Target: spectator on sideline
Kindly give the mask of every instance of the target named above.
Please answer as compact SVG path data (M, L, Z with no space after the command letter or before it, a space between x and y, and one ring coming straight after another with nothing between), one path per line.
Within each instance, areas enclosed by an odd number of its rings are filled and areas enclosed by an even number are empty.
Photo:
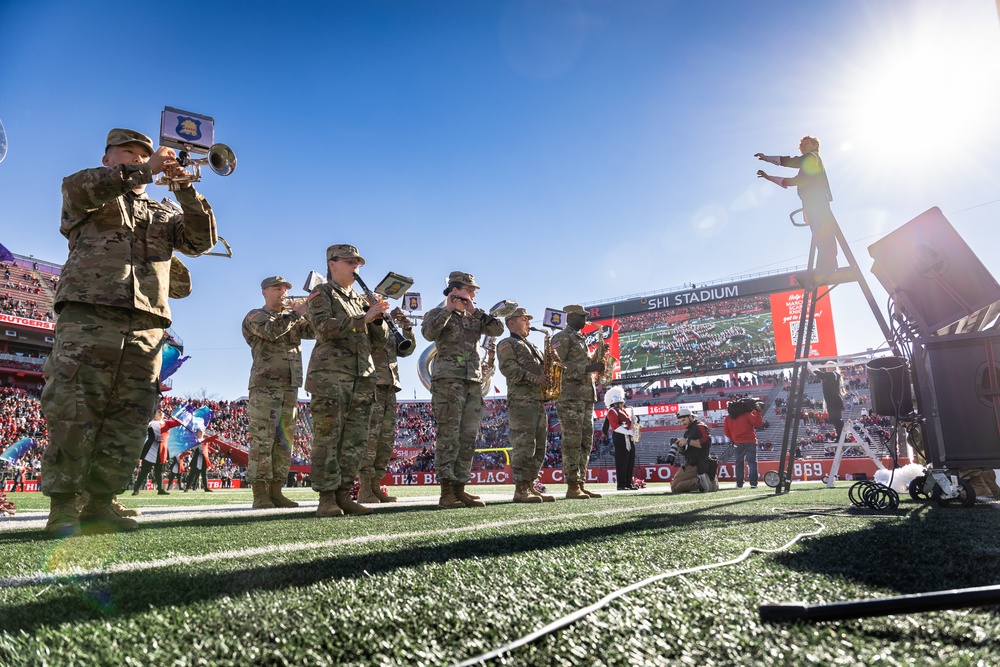
M120 516L113 505L114 495L127 485L156 403L164 329L170 325L171 264L175 249L194 256L209 251L218 240L215 218L207 201L186 181L174 192L182 212L148 197L144 190L158 172L175 178L186 174L170 148L155 149L148 136L128 129L110 130L101 167L83 170L64 179L60 231L69 241L69 256L63 268L55 300L57 318L54 347L44 366L46 381L41 400L51 437L43 459L42 490L50 499L50 510L45 532L51 536L70 536L84 528L93 533L135 530L138 524L131 518ZM79 513L76 508L77 494L89 491L89 499Z

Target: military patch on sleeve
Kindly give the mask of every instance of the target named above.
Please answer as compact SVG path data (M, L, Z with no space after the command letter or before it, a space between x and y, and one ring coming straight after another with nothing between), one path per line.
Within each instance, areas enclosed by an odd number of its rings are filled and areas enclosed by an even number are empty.
M307 298L307 301L311 301L314 298L319 295L319 291L318 289L314 289Z
M498 351L502 351L505 350L510 347L510 342L507 340L503 340L498 346Z
M554 341L553 343L552 341L551 347L554 349L559 348L562 343L562 341Z

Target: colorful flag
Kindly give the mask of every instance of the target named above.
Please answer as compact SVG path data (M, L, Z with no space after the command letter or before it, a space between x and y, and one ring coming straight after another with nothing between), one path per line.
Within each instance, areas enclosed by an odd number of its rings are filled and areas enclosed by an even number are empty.
M196 434L199 430L204 431L213 418L213 413L207 405L196 409L192 404L187 404L176 409L171 416L181 424L169 431L167 441L169 457L173 458L191 449L199 444Z
M0 456L0 460L6 461L10 463L14 463L20 458L35 444L35 440L26 437L19 440L6 449Z
M161 350L161 372L160 377L161 381L166 379L176 372L184 362L190 358L189 356L181 357L181 350L170 340L166 340Z
M0 261L9 262L13 262L15 259L12 253L4 246L0 243Z

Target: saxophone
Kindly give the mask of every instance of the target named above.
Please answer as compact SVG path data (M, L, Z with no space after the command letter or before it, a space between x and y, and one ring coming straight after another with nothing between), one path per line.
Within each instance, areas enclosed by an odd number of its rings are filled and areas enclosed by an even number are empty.
M598 324L598 347L595 361L604 364L604 370L599 372L596 379L599 384L606 386L610 385L614 380L614 367L617 360L608 353L608 347L605 340L603 332L603 325Z
M562 382L564 365L558 359L551 347L550 342L550 333L545 330L530 326L530 330L539 332L544 335L543 366L543 374L549 381L548 386L543 389L542 396L544 401L552 401L557 400L561 393Z
M633 433L632 437L632 441L636 443L640 441L642 428L639 419L635 416L634 412L630 409L629 413L632 421L632 429Z

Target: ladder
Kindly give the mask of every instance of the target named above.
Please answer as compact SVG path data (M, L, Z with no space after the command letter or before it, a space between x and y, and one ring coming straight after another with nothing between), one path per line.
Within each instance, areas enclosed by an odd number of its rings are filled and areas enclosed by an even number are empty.
M887 343L896 355L900 355L891 329L877 306L870 288L862 273L838 223L833 221L836 239L847 260L847 266L839 268L830 276L824 277L822 281L815 280L815 272L818 253L815 241L811 240L807 270L793 275L803 291L803 301L792 369L791 387L787 404L786 421L778 467L779 481L775 489L775 495L790 492L795 453L807 376L817 303L840 284L858 283L879 326ZM806 222L798 223L794 217L803 210L798 208L789 215L792 224L799 227L807 226ZM843 440L847 427L846 422L841 434ZM838 448L838 457L843 450ZM833 479L832 471L828 481Z

